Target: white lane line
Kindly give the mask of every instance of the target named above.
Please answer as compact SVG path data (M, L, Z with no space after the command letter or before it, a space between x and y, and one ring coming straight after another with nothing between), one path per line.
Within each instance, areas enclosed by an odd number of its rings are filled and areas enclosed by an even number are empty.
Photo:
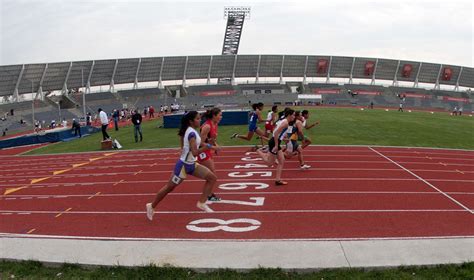
M344 195L348 194L365 195L369 194L412 195L441 195L440 193L435 191L411 192L389 191L294 191L268 192L264 191L260 192L234 192L216 191L215 194L226 195L260 195L264 194L269 195L287 195L310 194L327 194ZM96 196L103 197L119 197L126 196L124 197L143 196L153 196L157 194L155 192L145 193L103 193L99 192L95 194L72 194L59 197L52 195L46 197L35 195L12 195L15 199L24 196L29 196L38 199L44 199L51 198L49 199L63 198L86 197L92 197ZM200 195L200 192L172 192L167 195L173 196ZM474 195L474 192L446 192L447 194L460 195Z
M376 240L403 240L448 239L467 239L474 238L474 236L460 236L456 235L450 236L432 236L410 237L399 237L395 236L391 237L375 237L345 238L293 238L271 239L273 238L265 239L247 239L243 238L239 239L214 239L178 238L157 238L135 237L120 237L98 236L74 236L52 235L27 234L9 233L0 233L0 237L15 238L30 238L53 239L95 240L106 240L129 241L193 241L216 242L268 242L283 241L281 242L290 241L353 241Z
M401 168L415 177L422 181L429 186L437 191L442 194L453 202L472 214L474 214L474 212L469 208L450 196L439 189L421 177L409 170L404 167L391 159L383 154L377 151L371 147L368 148L370 149L379 155L383 157Z
M250 214L273 213L395 213L418 212L466 212L462 209L359 209L348 209L344 210L336 209L324 210L305 209L301 210L247 210L225 211L214 211L213 214ZM95 215L104 214L108 215L129 214L145 214L145 211L68 211L70 210L62 211L47 211L35 210L26 212L19 210L0 210L0 213L30 214L56 214L60 215L65 214L82 214ZM200 211L156 211L157 214L207 214L206 212Z
M384 165L389 163L385 161L371 160L368 161L360 160L306 160L306 162L311 163L338 163L342 164L349 163L361 163L376 164L380 164ZM114 166L85 166L76 168L76 170L85 170L94 169L92 170L105 169L110 170L137 167L150 167L150 164L129 164L131 165L124 164L126 165ZM448 163L440 162L436 163L430 162L408 161L401 161L398 163L405 164L430 165L459 166L474 167L474 164L456 163ZM0 174L5 176L18 175L30 174L34 174L38 175L38 173L33 172L9 174L3 174L2 172L22 171L25 169L4 169L0 170ZM57 170L59 168L53 168L43 169L31 169L29 170L43 171L48 174L52 172ZM154 166L173 166L175 165L174 161L169 163L155 163ZM236 164L236 161L216 161L216 163L223 164ZM288 162L297 162L297 160L288 160Z
M126 172L104 173L94 173L84 174L72 173L55 175L54 178L73 178L95 176L93 177L110 176L126 175L151 174L155 174L170 173L170 171L168 170L146 171L140 170L136 172ZM404 172L398 168L311 168L307 170L302 170L299 168L286 168L285 171L296 171L308 173L312 171L370 171L368 172L377 171ZM474 173L474 171L445 170L439 169L440 170L418 169L413 169L412 171L426 172L445 173ZM233 169L216 169L216 171L221 172L235 172L249 170L244 168L235 168ZM269 168L265 166L258 169L260 171L271 171L275 169ZM39 176L29 175L31 176L15 176L18 178L35 178Z
M344 178L322 177L319 178L310 177L304 178L285 178L286 181L355 181L398 181L402 182L407 181L420 181L419 179L413 178ZM111 185L117 182L115 181L105 181L103 182L93 182L71 183L43 183L40 185L30 187L34 189L39 188L64 187L89 186L100 185ZM474 180L454 179L447 179L427 178L426 181L441 182L473 183L474 183ZM141 184L166 183L170 180L166 179L167 180L155 180L133 181L127 181L123 184ZM274 181L274 178L259 178L248 180L252 182L257 181ZM241 182L238 180L228 178L230 179L219 179L218 182ZM203 182L202 180L198 179L188 179L184 182ZM14 187L19 186L16 184L3 184L2 187Z

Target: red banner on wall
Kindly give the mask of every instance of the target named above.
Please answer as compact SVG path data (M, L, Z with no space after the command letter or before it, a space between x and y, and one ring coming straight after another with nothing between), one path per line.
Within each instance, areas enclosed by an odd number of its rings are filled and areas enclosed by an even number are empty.
M399 94L402 95L406 97L418 98L427 99L432 99L432 96L430 95L422 94L408 93L404 92L404 93Z
M468 103L469 101L469 99L465 98L458 98L446 96L443 96L443 100L446 101L452 101L463 102Z
M340 89L315 89L314 88L313 93L320 94L338 94L340 93Z
M229 90L227 91L212 91L202 92L201 91L200 96L226 96L235 94L237 92L234 90Z
M373 91L359 90L354 90L353 92L357 94L364 95L370 95L377 96L382 95L382 92L377 91Z

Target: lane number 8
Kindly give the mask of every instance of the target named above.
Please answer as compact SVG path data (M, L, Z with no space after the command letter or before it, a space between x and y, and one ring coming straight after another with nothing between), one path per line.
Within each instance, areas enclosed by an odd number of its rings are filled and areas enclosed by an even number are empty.
M186 227L188 230L198 232L213 232L221 230L228 232L245 232L252 231L257 229L261 226L261 222L253 219L240 218L242 219L221 220L223 219L202 219L193 221L189 223ZM236 223L241 224L249 224L249 226L239 227L235 227L229 226ZM217 224L217 226L212 226L204 227L198 226L202 224Z

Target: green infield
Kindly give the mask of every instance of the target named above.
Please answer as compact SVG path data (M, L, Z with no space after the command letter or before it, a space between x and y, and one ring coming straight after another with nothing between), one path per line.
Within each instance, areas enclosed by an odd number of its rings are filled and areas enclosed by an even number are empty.
M311 107L308 123L319 121L319 125L304 133L312 139L313 144L326 145L373 145L396 146L427 147L469 149L474 149L474 118L466 114L462 116L452 116L447 113L441 112L430 113L425 111L415 112L399 112L395 110L386 111L382 109L362 110L355 108L329 108ZM144 122L143 127L144 141L135 143L132 126L121 127L119 131L108 129L109 134L114 138L118 139L124 149L150 149L174 147L178 147L179 143L177 135L177 129L169 129L159 128L162 124L161 119ZM96 151L100 150L101 133L97 133L88 137L68 142L61 142L31 151L27 154L42 154L76 152ZM242 140L231 140L230 136L235 132L242 134L247 134L247 125L219 127L218 141L220 145L247 145L261 143L255 137L250 142Z
M474 263L467 263L460 265L441 265L429 267L405 267L385 269L363 270L365 269L338 269L322 270L315 272L308 272L303 274L294 272L288 272L278 269L257 269L246 272L237 272L232 270L222 269L211 272L203 273L198 273L192 270L181 268L148 266L146 267L128 268L122 267L106 267L84 268L78 265L65 264L60 267L46 267L40 263L31 261L25 262L12 262L2 261L0 264L0 279L223 279L227 280L232 279L319 279L409 279L474 279Z

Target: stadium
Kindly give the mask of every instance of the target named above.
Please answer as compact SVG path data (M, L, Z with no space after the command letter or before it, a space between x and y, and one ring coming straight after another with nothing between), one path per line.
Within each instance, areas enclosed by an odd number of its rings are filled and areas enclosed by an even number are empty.
M226 28L222 54L125 58L0 65L1 124L0 155L2 162L0 185L0 225L1 259L17 261L30 260L56 265L66 263L84 266L113 266L138 267L151 265L157 278L167 266L179 267L174 277L187 278L181 268L196 272L219 271L227 268L252 274L258 268L282 269L286 271L310 272L331 268L363 270L341 272L339 278L355 277L368 268L392 268L400 266L453 265L455 271L472 276L474 255L474 203L472 189L474 182L474 97L470 89L474 87L474 67L393 58L303 54L238 54L243 23L250 9L226 9ZM219 141L197 146L198 155L207 148L215 150L212 173L216 176L214 191L218 199L204 202L213 212L194 206L209 177L168 177L184 149L193 154L192 142L175 134L184 119L195 111L209 113L214 107L223 113L219 128ZM253 116L261 115L256 123L262 131L271 107L277 107L289 127L296 127L297 120L286 116L285 106L297 115L307 113L299 140L304 148L293 154L271 148L290 139L250 129ZM155 219L150 220L148 205L160 188L177 178L179 186L154 208ZM8 274L15 271L5 261L2 268ZM78 122L80 139L71 126ZM276 155L271 165L264 157ZM101 119L101 111L106 113L107 125ZM124 273L124 278L144 276ZM134 118L136 114L141 115L138 124ZM140 142L136 128L140 127Z

